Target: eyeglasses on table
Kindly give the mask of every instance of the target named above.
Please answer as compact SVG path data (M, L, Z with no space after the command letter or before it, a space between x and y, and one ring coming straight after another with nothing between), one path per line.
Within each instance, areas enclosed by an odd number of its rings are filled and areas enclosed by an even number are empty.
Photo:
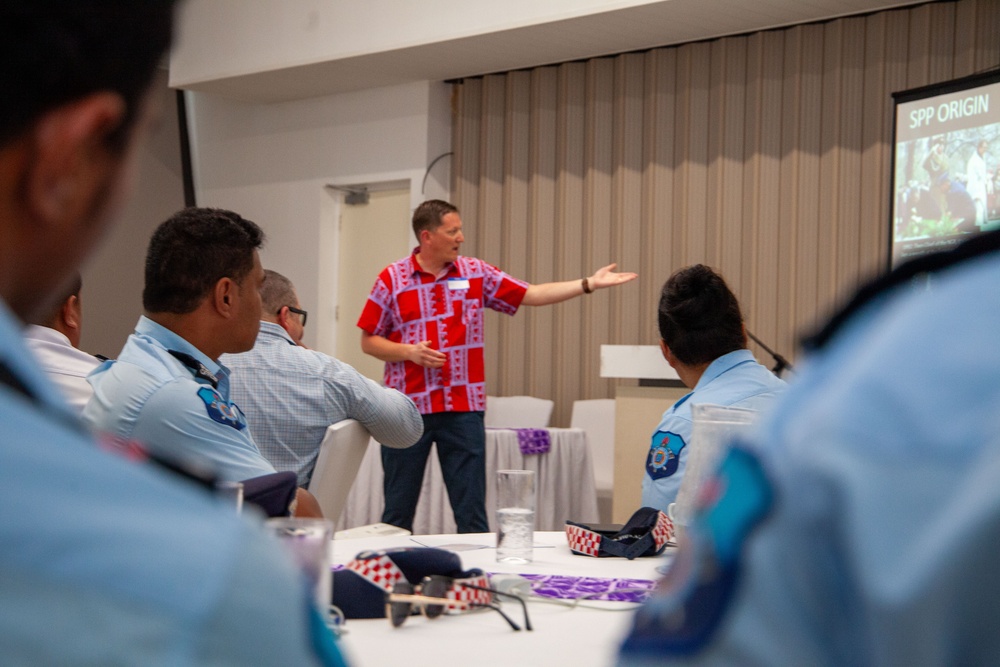
M486 603L447 598L449 590L458 587L490 593L491 595L514 599L520 604L523 613L525 630L533 631L525 602L519 596L499 591L491 588L478 586L440 575L431 575L415 586L406 581L396 582L392 592L386 594L386 616L394 627L400 627L412 613L415 608L429 619L435 619L442 615L448 607L460 609L479 608L489 608L500 614L513 630L519 631L523 628L514 621L492 600Z

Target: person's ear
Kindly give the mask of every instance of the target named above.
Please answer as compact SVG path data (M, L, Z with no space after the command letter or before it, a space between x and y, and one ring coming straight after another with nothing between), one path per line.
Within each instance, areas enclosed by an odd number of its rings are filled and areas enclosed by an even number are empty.
M277 322L286 332L290 332L290 313L288 306L284 306L277 312Z
M81 323L81 311L79 303L79 296L73 295L66 300L61 308L61 317L65 326L70 329L79 331Z
M95 196L106 189L109 169L116 168L118 157L108 145L108 138L123 122L127 108L120 95L109 92L98 92L47 112L33 127L30 133L31 153L26 173L24 194L27 206L36 219L46 223L58 223L64 220L78 221L81 213L91 208Z
M227 277L222 277L216 284L213 291L213 298L215 310L225 317L230 317L235 299L235 293L238 287L235 281Z
M669 347L662 338L661 340L660 338L659 343L662 355L668 363L672 368L676 368L677 360Z

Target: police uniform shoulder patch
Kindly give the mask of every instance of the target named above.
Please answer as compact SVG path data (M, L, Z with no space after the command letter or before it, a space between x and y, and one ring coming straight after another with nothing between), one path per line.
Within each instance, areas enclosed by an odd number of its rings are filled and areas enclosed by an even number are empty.
M715 478L708 481L699 496L695 519L689 528L665 578L659 584L656 592L636 615L632 631L622 647L622 653L650 657L690 655L704 648L711 639L725 614L739 581L741 556L747 539L754 529L768 515L773 504L773 489L758 459L746 449L734 447L724 459Z
M678 469L680 453L685 448L686 443L681 435L668 431L657 431L652 437L650 449L647 456L646 467L647 472L652 479L656 480L671 476L676 473Z
M219 393L210 387L203 386L198 389L197 393L199 397L204 402L209 417L217 422L234 428L237 430L242 430L246 427L246 423L240 411L234 406L225 401Z

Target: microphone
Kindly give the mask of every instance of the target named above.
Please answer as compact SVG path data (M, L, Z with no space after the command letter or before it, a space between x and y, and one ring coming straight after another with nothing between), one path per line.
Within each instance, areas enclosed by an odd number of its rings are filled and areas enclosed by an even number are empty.
M774 374L780 377L784 370L793 371L792 365L781 355L772 350L753 334L748 330L746 330L747 336L762 348L766 352L771 355L776 363L772 370Z

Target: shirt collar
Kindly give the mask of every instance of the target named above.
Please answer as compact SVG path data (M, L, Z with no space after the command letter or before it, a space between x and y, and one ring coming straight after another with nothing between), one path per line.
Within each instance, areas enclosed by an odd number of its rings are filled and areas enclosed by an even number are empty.
M72 346L67 336L58 330L44 326L32 324L28 324L24 330L24 338L55 344L66 347L72 347Z
M272 337L281 338L289 344L297 347L297 345L284 328L277 323L261 320L258 335L258 342L265 337Z
M706 385L721 375L733 368L744 363L756 361L753 355L748 349L739 349L723 355L714 360L705 370L694 389L696 390Z
M420 250L419 246L412 251L410 258L410 264L411 276L417 274L424 273L422 274L433 275L423 269L418 262L416 257ZM439 275L434 275L435 280L448 276L454 273L457 274L458 270L455 262L449 262Z
M228 376L228 368L213 360L185 339L174 332L144 316L140 317L135 329L136 334L146 336L156 341L166 349L186 353L199 361L213 374L217 376Z

